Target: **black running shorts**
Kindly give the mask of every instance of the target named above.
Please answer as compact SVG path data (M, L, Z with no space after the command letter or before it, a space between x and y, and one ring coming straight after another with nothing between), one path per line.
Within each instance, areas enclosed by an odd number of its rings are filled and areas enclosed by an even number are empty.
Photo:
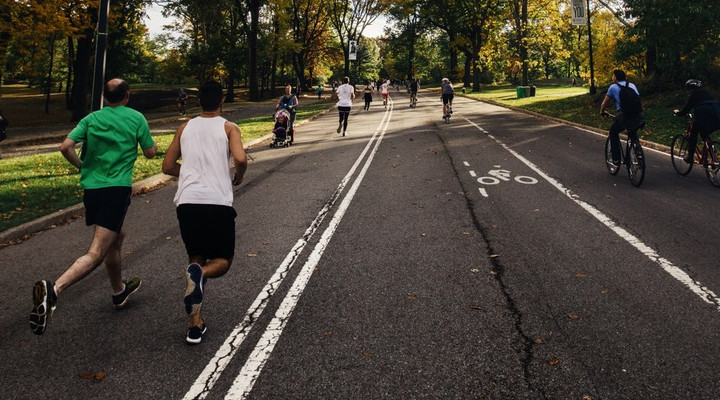
M442 97L443 104L447 104L453 100L454 96L454 94L443 94Z
M129 206L131 201L132 187L126 186L92 189L84 189L83 201L86 217L86 226L97 225L106 228L115 232L120 232Z
M189 257L201 257L206 259L222 258L230 261L234 257L235 243L235 222L236 212L233 207L218 205L194 204L182 204L177 207L176 211L182 238Z

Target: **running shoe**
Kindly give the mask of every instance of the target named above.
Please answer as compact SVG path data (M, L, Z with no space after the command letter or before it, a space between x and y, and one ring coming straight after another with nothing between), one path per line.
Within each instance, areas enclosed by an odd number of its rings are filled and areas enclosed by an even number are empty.
M121 293L117 295L112 295L112 301L116 309L120 309L124 308L128 301L130 297L134 292L138 290L142 283L142 280L138 277L134 277L128 280L122 280L125 285L125 290Z
M194 316L201 308L203 297L203 283L202 270L200 265L196 263L192 263L187 267L186 276L187 285L184 300L186 313L191 316Z
M203 334L207 331L207 327L203 321L201 326L197 327L198 326L189 327L186 338L186 342L191 345L198 344L201 342Z
M30 315L30 327L32 332L38 335L43 334L46 329L48 321L56 307L57 297L54 288L54 283L49 280L42 280L36 282L33 289L33 299L34 307Z
M339 134L341 132L342 124L340 124L337 129L337 133Z

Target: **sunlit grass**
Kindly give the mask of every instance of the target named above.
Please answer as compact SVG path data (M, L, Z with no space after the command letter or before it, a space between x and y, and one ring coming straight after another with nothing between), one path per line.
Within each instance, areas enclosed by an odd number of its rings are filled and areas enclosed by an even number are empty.
M469 97L477 98L524 109L584 125L604 130L608 130L612 120L599 116L600 105L604 97L604 93L600 92L594 96L589 95L588 87L556 86L537 86L535 97L517 98L516 86L486 86L479 92L465 94ZM687 122L684 118L673 118L672 109L681 107L684 101L684 93L669 92L643 98L643 106L645 111L646 127L640 133L641 138L653 142L669 146L672 139L676 134L683 133Z
M0 232L81 202L83 192L79 182L79 175L76 169L67 162L59 152L49 153L12 158L0 159ZM136 182L160 173L165 153L173 138L174 132L154 136L158 149L157 157L147 160L140 151L133 174L133 181ZM244 144L271 133L274 123L270 112L267 116L235 121L240 127ZM311 117L330 108L331 102L320 102L300 108L297 115L298 122Z

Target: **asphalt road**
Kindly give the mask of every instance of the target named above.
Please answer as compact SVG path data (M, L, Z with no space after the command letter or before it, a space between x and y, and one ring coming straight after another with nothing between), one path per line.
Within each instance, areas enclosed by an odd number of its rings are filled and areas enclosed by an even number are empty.
M32 284L39 279L54 279L85 250L92 232L80 221L51 229L20 244L0 249L0 264L6 277L0 281L2 364L0 398L105 399L223 399L716 399L720 393L720 296L720 263L716 252L719 190L711 186L699 169L684 178L674 173L667 155L647 150L648 171L641 189L632 187L624 170L611 177L604 168L603 135L458 97L450 124L440 121L440 100L428 93L421 94L417 109L407 108L407 96L393 92L394 104L385 110L376 99L370 112L355 103L346 137L336 134L336 111L298 128L296 146L278 149L255 147L245 183L236 189L237 239L235 262L227 276L208 282L203 310L209 328L200 346L185 345L186 318L182 305L186 260L172 204L176 184L134 198L126 222L124 274L143 276L144 283L126 310L113 310L106 275L100 269L64 293L44 335L36 338L28 329Z

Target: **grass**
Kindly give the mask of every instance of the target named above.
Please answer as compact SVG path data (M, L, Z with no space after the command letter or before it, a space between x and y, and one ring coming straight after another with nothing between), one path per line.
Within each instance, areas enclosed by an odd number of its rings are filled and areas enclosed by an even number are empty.
M536 88L536 97L517 98L515 86L501 86L485 87L482 91L468 94L466 96L490 101L500 104L520 108L596 128L607 130L611 124L611 120L599 116L599 110L604 94L600 93L594 96L588 95L588 88L582 87L541 85ZM679 133L684 133L687 120L673 117L672 110L681 107L684 103L686 92L668 92L643 98L643 106L645 111L646 127L640 133L641 138L653 142L669 146L673 136Z
M62 156L59 152L48 153L14 158L0 159L0 232L81 202L83 192L79 182L79 174ZM172 140L174 132L153 136L158 146L158 155L152 159L147 159L139 153L133 174L133 181L136 182L161 172L161 167L165 152ZM272 130L274 123L272 116L245 119L237 121L242 133L242 138L245 143L268 134ZM302 121L330 108L330 101L316 103L300 108L295 121Z

